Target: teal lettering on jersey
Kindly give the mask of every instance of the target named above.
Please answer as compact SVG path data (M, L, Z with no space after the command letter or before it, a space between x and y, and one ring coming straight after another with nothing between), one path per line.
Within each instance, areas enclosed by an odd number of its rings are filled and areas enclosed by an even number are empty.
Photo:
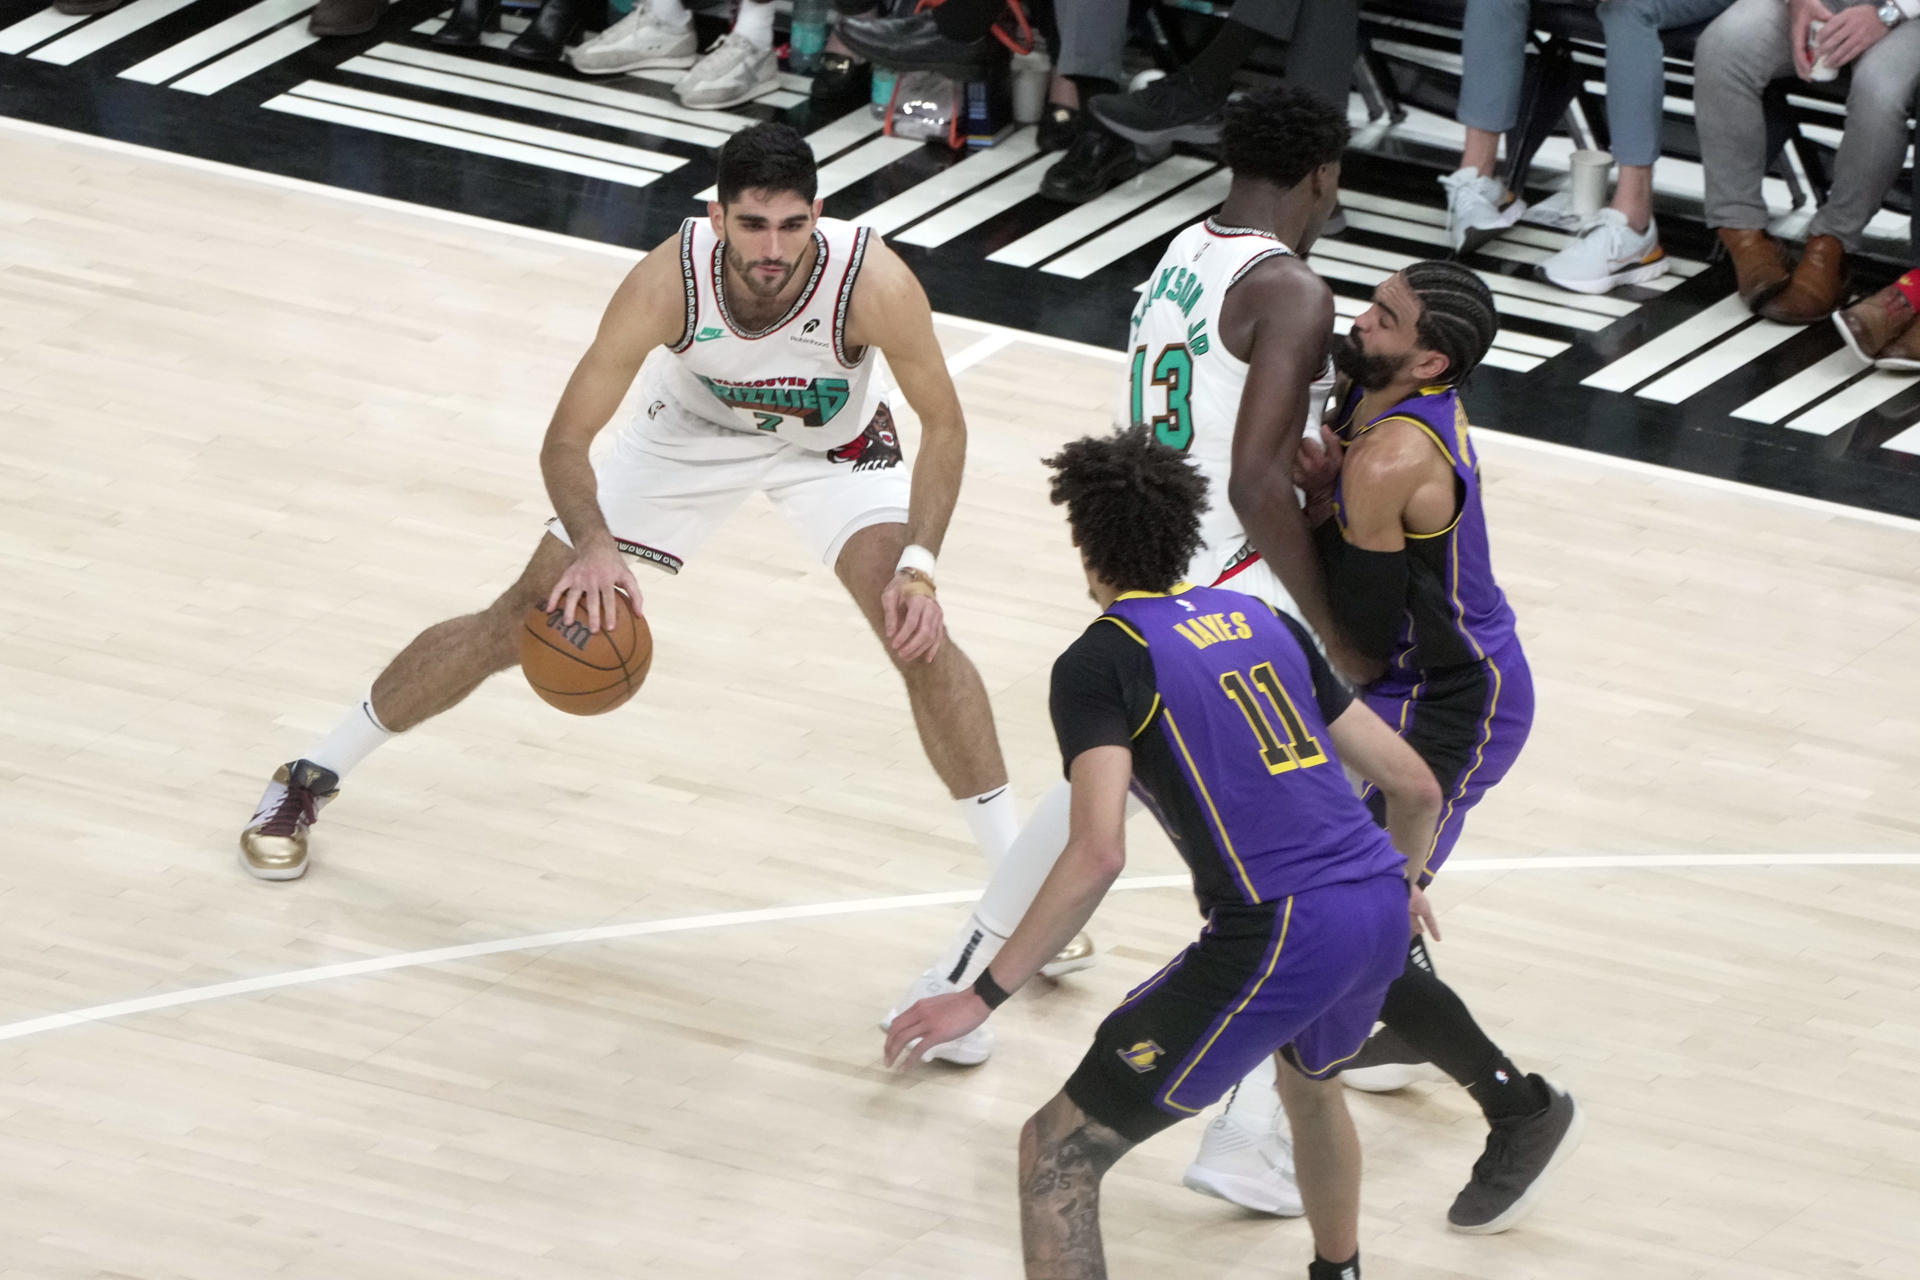
M1165 297L1188 319L1204 293L1204 285L1198 274L1178 265L1172 265L1163 270L1151 289L1143 290L1143 296L1130 321L1130 332L1136 332L1152 304ZM1206 331L1205 316L1188 324L1186 346L1192 355L1202 355L1210 349L1210 341Z
M850 397L849 383L843 379L813 379L804 387L788 385L751 385L731 383L701 375L699 381L724 404L756 414L760 430L775 431L783 417L798 418L803 426L820 427L831 421L844 408Z

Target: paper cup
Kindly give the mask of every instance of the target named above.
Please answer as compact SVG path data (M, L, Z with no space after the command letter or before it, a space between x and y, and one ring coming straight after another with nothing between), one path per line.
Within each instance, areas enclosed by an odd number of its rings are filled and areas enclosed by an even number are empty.
M1583 216L1596 213L1605 205L1609 192L1609 179L1613 158L1607 150L1575 150L1570 157L1570 198L1574 211Z

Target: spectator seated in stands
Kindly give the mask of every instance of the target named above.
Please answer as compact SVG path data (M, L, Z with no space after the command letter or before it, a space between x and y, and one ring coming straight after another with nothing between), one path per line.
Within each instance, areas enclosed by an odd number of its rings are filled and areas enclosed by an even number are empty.
M737 106L778 87L778 63L774 48L774 7L770 0L741 0L733 29L703 53L699 52L690 11L681 0L636 0L633 11L597 36L567 51L568 61L584 75L608 75L656 68L688 70L675 87L675 95L688 108L715 110Z
M1920 76L1920 21L1920 0L1864 0L1832 11L1818 0L1738 0L1701 36L1696 53L1695 104L1706 178L1705 216L1732 256L1740 296L1763 317L1784 324L1810 324L1834 312L1846 296L1847 255L1859 249L1865 228L1901 171L1909 144L1909 110ZM1830 197L1812 218L1803 255L1789 277L1780 244L1770 234L1762 184L1769 157L1761 97L1771 82L1792 73L1811 81L1815 56L1807 48L1810 24L1825 22L1817 37L1817 59L1828 68L1850 68L1845 127L1835 160Z
M1593 294L1652 279L1669 270L1653 214L1652 168L1659 154L1665 77L1660 30L1702 22L1726 8L1730 0L1599 0L1596 14L1606 34L1607 123L1619 176L1610 204L1585 222L1576 239L1540 267L1547 279L1564 288ZM1448 236L1455 251L1475 249L1518 221L1528 206L1496 178L1499 139L1518 124L1530 10L1529 0L1468 0L1464 26L1462 80L1457 115L1467 134L1459 170L1441 179L1448 192Z

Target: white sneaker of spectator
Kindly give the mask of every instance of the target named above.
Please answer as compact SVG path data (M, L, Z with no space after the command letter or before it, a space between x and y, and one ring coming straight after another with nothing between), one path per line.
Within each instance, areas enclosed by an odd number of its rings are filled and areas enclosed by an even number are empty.
M681 28L656 18L643 0L635 9L599 35L569 50L568 59L579 72L592 75L616 74L655 68L687 68L693 66L698 53L697 40L691 22Z
M1438 180L1447 190L1448 217L1447 224L1448 243L1455 252L1470 251L1516 223L1528 208L1525 201L1507 191L1497 179L1482 176L1475 168L1464 167Z
M1550 282L1565 289L1592 294L1603 293L1620 286L1645 282L1668 272L1670 265L1658 240L1657 225L1651 218L1645 232L1634 232L1623 212L1609 207L1598 212L1583 225L1576 239L1540 266L1541 272Z
M777 87L779 83L777 59L772 48L762 48L737 33L730 33L707 50L676 87L675 93L686 107L702 109L721 109L737 106Z

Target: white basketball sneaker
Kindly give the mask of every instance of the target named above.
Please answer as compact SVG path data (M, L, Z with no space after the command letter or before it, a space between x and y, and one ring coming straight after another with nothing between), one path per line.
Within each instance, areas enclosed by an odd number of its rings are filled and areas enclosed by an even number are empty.
M1659 242L1656 223L1650 219L1645 232L1634 232L1625 214L1613 208L1603 209L1583 223L1576 239L1539 266L1541 275L1560 288L1596 295L1621 286L1646 282L1665 274L1671 266Z
M778 64L772 48L763 49L737 34L729 33L705 52L676 87L675 93L686 107L702 109L723 109L739 105L778 87Z
M930 1050L916 1049L926 1060L943 1061L960 1066L976 1066L987 1060L995 1049L996 1037L990 1026L983 1025L959 1039L935 1046ZM959 987L945 980L935 970L928 970L916 979L900 1003L879 1023L883 1031L889 1030L894 1019L919 1000L958 991Z
M1284 1217L1299 1217L1305 1212L1294 1173L1291 1139L1272 1127L1256 1128L1230 1113L1223 1113L1207 1125L1198 1154L1185 1172L1182 1184L1191 1189L1261 1213ZM1275 1121L1284 1122L1284 1112Z
M655 18L644 0L640 0L634 10L599 35L567 51L567 58L576 70L588 75L606 75L658 68L687 68L693 65L698 54L697 40L691 22L685 28L676 28Z
M1527 209L1525 201L1507 191L1497 179L1482 176L1476 169L1464 167L1439 179L1447 193L1447 233L1449 246L1457 252L1470 251L1518 222Z

